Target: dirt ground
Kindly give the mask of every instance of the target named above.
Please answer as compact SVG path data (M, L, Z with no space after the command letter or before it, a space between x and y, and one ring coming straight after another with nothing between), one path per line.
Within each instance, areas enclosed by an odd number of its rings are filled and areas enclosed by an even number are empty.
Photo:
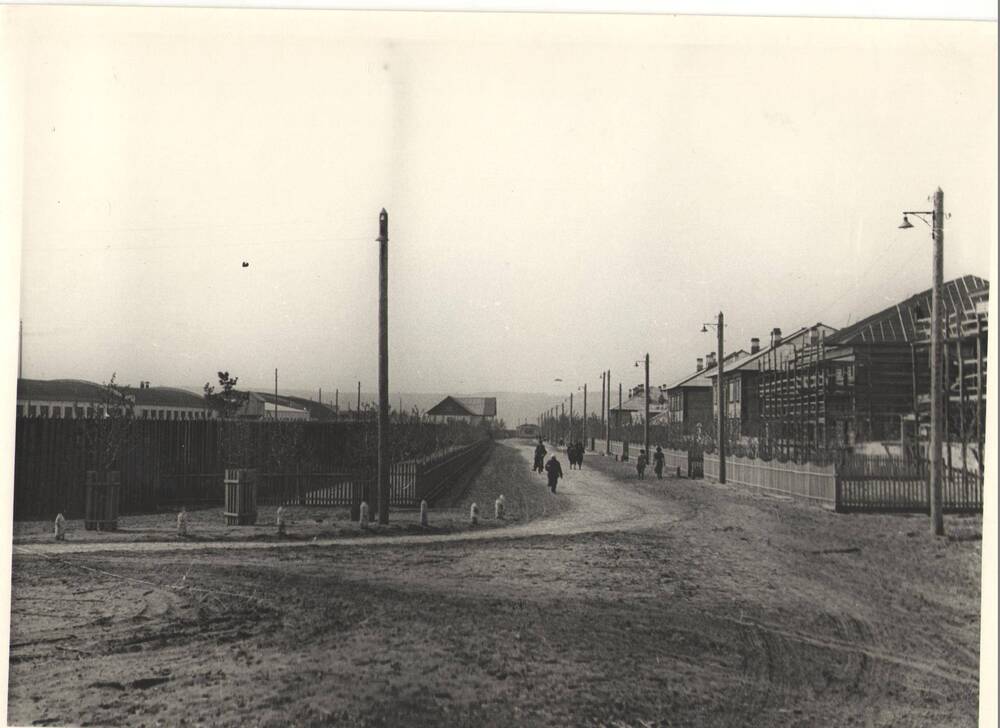
M978 518L947 518L950 539L933 540L925 517L838 515L783 499L753 496L742 489L674 478L637 482L628 466L591 455L583 471L568 471L554 497L528 469L528 449L503 446L456 504L458 513L470 499L491 503L499 487L521 510L518 521L505 527L436 534L334 538L312 542L38 544L14 549L8 722L17 725L151 725L818 726L973 726L977 724L981 522Z

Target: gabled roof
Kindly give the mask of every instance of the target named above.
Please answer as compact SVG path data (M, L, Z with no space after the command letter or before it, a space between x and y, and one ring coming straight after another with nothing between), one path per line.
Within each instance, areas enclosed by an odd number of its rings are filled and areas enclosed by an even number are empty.
M426 415L439 416L463 416L496 417L496 397L460 397L447 396L439 403L427 411Z
M276 398L273 392L251 392L250 394L264 402L264 404L273 406L276 402L280 413L282 407L292 410L305 411L309 413L309 418L315 420L329 420L336 419L337 411L330 406L302 397L293 397L289 395L279 394Z
M865 318L827 338L827 344L888 343L911 343L924 337L917 331L917 320L929 317L931 308L931 289L927 289ZM957 312L970 312L976 310L976 300L981 298L982 291L988 292L990 282L973 275L966 275L944 283L941 299L946 315L953 315Z
M770 353L776 351L793 344L798 340L808 335L812 329L819 329L823 331L824 339L829 343L829 337L837 332L837 328L818 322L811 326L802 327L789 335L782 337L780 343L762 348L754 353L748 354L725 368L725 374L737 371L758 371L766 361L765 357ZM714 379L718 377L713 371L709 376Z
M711 375L717 370L717 365L711 366L687 375L676 383L665 388L667 392L682 387L711 387ZM725 355L724 362L728 363L749 355L745 350L741 349Z

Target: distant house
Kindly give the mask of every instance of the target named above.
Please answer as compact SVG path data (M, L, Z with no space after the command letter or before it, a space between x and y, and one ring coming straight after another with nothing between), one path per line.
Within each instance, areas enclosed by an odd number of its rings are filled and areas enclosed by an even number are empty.
M312 419L309 409L295 398L279 396L275 397L273 393L261 392L248 392L246 401L236 413L237 419L246 420L275 420L287 422L306 422Z
M652 419L651 424L667 426L671 438L679 439L697 434L700 426L701 432L710 431L714 419L713 410L712 375L717 369L716 355L713 351L706 359L698 358L695 370L673 384L666 387L667 409ZM730 353L725 358L727 364L746 357L749 353L741 349Z
M492 423L497 413L496 397L458 397L448 396L426 412L426 417L433 422L445 422L461 420L473 423Z
M628 399L624 401L620 407L609 407L609 415L614 423L624 425L632 423L642 423L645 417L644 384L640 384L628 391ZM650 386L649 410L651 422L656 417L667 410L668 406L666 386Z
M171 387L152 387L146 382L142 382L139 387L116 386L113 393L107 386L83 380L68 379L50 380L18 379L17 416L24 417L74 419L104 417L109 403L114 402L119 395L124 395L132 405L132 413L135 418L183 420L196 419L210 419L216 417L216 412L206 404L204 398L189 391Z
M536 424L524 423L516 427L516 436L522 438L529 438L534 439L540 436L540 427Z

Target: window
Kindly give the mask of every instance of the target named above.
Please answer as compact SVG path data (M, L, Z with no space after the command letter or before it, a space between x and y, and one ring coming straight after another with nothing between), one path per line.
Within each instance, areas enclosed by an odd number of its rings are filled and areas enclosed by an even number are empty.
M62 418L62 408L59 406L52 406L52 418Z
M94 416L94 407L89 405L86 409L86 414L87 418L93 418Z
M75 417L78 418L83 418L84 416L84 407L80 406L76 406L75 409Z
M49 416L49 406L45 405L44 406L40 406L40 416L44 418L48 418Z
M29 405L28 408L28 416L31 417L36 417L37 415L37 406L35 405Z

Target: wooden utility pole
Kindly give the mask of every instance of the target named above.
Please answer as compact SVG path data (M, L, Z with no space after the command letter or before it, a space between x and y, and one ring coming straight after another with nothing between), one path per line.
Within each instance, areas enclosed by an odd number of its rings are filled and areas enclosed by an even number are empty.
M339 416L339 389L338 387L335 391L335 409Z
M356 408L360 418L361 406L361 383L362 382L358 381L357 386L357 403Z
M278 370L279 369L275 368L275 394L274 413L274 417L276 423L278 420Z
M941 454L943 421L942 394L943 390L941 332L943 316L941 297L943 285L943 223L944 217L943 192L939 187L934 194L934 208L932 217L933 263L933 281L932 292L930 364L931 380L931 411L929 500L932 531L935 536L944 535L942 504L942 465Z
M621 429L621 425L620 418L621 420L622 400L623 402L622 393L622 382L619 382L618 395L618 408L616 411L615 423L616 431L619 437L621 436L620 427Z
M601 407L600 422L602 431L604 427L605 415L605 391L606 389L605 372L602 371L601 378L602 384L601 403Z
M569 400L569 416L568 427L569 429L568 444L573 442L574 422L574 408L573 393L571 392Z
M606 418L602 415L601 417L604 421L604 455L611 455L611 370L608 368L604 378L608 385L608 400L605 406L608 415Z
M588 448L588 420L589 414L587 408L587 385L586 382L583 386L583 393L584 397L583 404L583 420L582 431L584 448Z
M379 214L379 365L378 377L379 397L378 424L378 522L386 526L389 522L390 470L389 447L388 357L388 216L384 207Z
M19 337L18 360L18 379L22 379L22 363L23 341L23 320L19 322Z
M717 336L718 348L717 352L718 362L717 368L719 413L717 427L718 437L719 469L719 483L726 484L726 466L725 457L726 445L725 441L726 431L725 427L726 411L726 398L723 378L724 372L724 317L722 312L718 313Z
M649 427L650 411L649 367L650 361L649 354L646 353L644 363L645 361L644 418L644 449L646 453L647 459L649 459Z

